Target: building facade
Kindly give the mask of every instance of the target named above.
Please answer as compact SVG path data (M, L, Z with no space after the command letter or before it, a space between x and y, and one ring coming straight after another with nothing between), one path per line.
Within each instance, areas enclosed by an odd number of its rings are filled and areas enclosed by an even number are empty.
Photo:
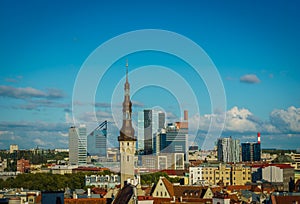
M146 155L154 153L155 145L155 138L157 134L156 133L165 126L165 113L162 112L157 110L153 110L149 109L150 110L144 110L143 112L143 116L144 117L140 116L140 121L144 120L144 123L140 122L141 123L137 123L144 127L138 127L138 130L143 129L142 133L144 134L144 154Z
M260 143L243 143L241 144L242 152L242 161L260 161L261 159L261 147Z
M141 157L142 163L141 168L143 168L149 170L163 170L167 169L172 170L183 170L184 168L184 153L158 153L160 154L152 155L142 155Z
M104 121L93 131L88 135L87 139L88 145L87 144L89 156L90 155L96 155L100 157L107 157L107 121Z
M136 139L134 135L135 132L132 126L132 103L130 99L130 85L128 81L128 64L126 64L126 81L124 87L125 95L124 93L123 110L123 122L122 127L120 131L120 135L118 138L120 149L120 162L121 184L121 189L127 183L133 183L134 179L134 165L135 161L136 143Z
M154 152L155 154L164 153L183 153L184 155L184 161L188 161L188 122L178 122L174 123L169 123L165 129L161 129L159 133L158 132L154 142Z
M17 161L17 171L21 173L25 173L29 171L30 169L30 164L29 160L21 159Z
M86 126L84 125L80 125L79 127L75 127L75 126L69 128L69 163L72 165L86 165L87 163L87 133Z
M240 162L240 156L241 158L240 151L240 141L238 140L233 139L230 137L228 138L219 138L217 142L217 147L218 161L229 163L230 162Z
M250 167L239 164L233 164L231 165L227 164L223 164L219 163L221 164L204 164L200 165L197 167L190 167L189 170L189 184L192 185L226 185L224 186L233 185L244 185L249 182L251 182L251 171Z
M289 185L291 181L294 183L294 167L288 164L256 164L251 167L252 174L252 181L255 182L263 180L273 183L282 183L283 185L283 191L289 191Z
M11 144L10 147L10 154L14 153L14 152L19 150L18 145L16 144Z

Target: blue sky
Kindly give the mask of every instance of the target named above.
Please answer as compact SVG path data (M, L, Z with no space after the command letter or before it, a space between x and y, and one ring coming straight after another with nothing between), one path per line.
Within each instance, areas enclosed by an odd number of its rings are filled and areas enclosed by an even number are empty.
M299 89L300 85L299 52L300 44L299 5L299 1L134 1L86 1L0 1L0 51L1 55L0 62L0 149L8 148L10 143L17 143L22 148L31 148L37 145L48 148L67 147L67 133L72 111L72 96L74 84L78 73L83 63L98 46L110 39L126 32L143 29L159 29L168 30L187 37L202 47L218 69L224 86L227 101L226 108L227 119L223 136L231 135L245 141L255 140L255 132L262 131L263 148L300 148L300 100ZM155 52L145 52L141 53L133 53L116 61L99 84L96 98L99 121L106 119L112 122L111 136L113 139L117 132L110 110L107 106L111 101L112 92L124 75L125 58L129 58L130 70L135 70L142 66L154 64L169 67L187 80L193 88L199 102L200 113L190 109L190 128L201 138L205 136L212 113L208 92L200 77L195 76L185 63L173 56ZM171 121L181 117L175 97L168 90L157 87L145 87L131 97L135 102L134 111L156 106L162 107L168 114ZM201 125L194 125L197 120Z

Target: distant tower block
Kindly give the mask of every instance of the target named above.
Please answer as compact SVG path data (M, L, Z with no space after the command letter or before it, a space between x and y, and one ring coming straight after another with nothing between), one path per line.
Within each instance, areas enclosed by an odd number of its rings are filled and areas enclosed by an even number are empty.
M187 121L188 121L188 111L186 110L184 110L184 120Z
M262 143L261 142L261 140L260 135L261 137L260 132L258 132L257 135L258 144Z

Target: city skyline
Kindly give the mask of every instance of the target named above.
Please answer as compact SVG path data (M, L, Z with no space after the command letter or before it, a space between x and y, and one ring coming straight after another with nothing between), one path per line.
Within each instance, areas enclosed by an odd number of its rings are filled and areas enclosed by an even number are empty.
M65 2L60 3L47 1L15 4L4 0L0 6L1 13L0 24L3 29L1 33L0 88L0 149L8 149L10 144L18 144L20 148L32 148L38 146L45 148L60 148L68 146L68 130L72 120L72 98L74 85L80 69L87 58L97 47L111 38L130 31L152 28L172 31L185 36L201 46L216 66L223 84L227 100L225 128L222 135L239 139L243 142L256 140L256 132L262 132L262 148L299 148L300 128L300 98L296 88L300 86L299 60L297 54L300 45L298 37L300 33L298 8L300 3L276 1L272 2L249 1L237 3L233 1L213 3L193 1L186 3L180 1L170 2L116 2L108 3L94 2L88 5L82 1L73 2L71 6ZM111 105L118 106L122 103L122 99L116 104L111 104L112 94L118 84L123 84L125 68L125 60L129 59L129 77L141 67L149 65L166 66L187 80L193 89L197 98L200 112L189 108L188 101L176 101L176 96L164 87L150 86L144 87L132 94L133 107L134 129L137 130L137 113L142 110L157 107L166 111L166 121L179 121L183 117L179 107L189 110L189 128L192 132L191 137L205 138L211 118L223 117L215 113L210 103L210 94L200 76L194 76L186 62L169 54L151 51L131 53L120 58L110 67L99 84L94 101L88 101L86 105L95 107L99 124L105 120L109 121L108 139L117 137L118 129L112 115ZM81 117L87 122L93 119L89 112ZM166 82L172 83L172 78L165 77Z

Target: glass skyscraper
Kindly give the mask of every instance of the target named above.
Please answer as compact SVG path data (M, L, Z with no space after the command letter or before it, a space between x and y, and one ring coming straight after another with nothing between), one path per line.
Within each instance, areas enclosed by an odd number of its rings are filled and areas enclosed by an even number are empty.
M153 140L156 140L156 133L160 130L158 129L164 128L165 120L165 113L155 110L153 110L149 109L139 113L138 116L138 138L142 141L138 141L138 146L142 147L141 142L144 141L144 147L143 145L144 153L145 155L154 153L154 148L155 150L156 142Z
M242 143L242 161L260 161L261 159L261 150L260 143L251 143L247 142L249 143Z
M96 155L102 157L106 157L107 151L107 121L102 122L97 128L88 135L88 140L87 138L88 146L88 153L91 155Z
M87 163L87 133L86 126L84 125L80 125L80 127L74 127L74 126L69 128L69 160L70 164L77 165L86 165Z

